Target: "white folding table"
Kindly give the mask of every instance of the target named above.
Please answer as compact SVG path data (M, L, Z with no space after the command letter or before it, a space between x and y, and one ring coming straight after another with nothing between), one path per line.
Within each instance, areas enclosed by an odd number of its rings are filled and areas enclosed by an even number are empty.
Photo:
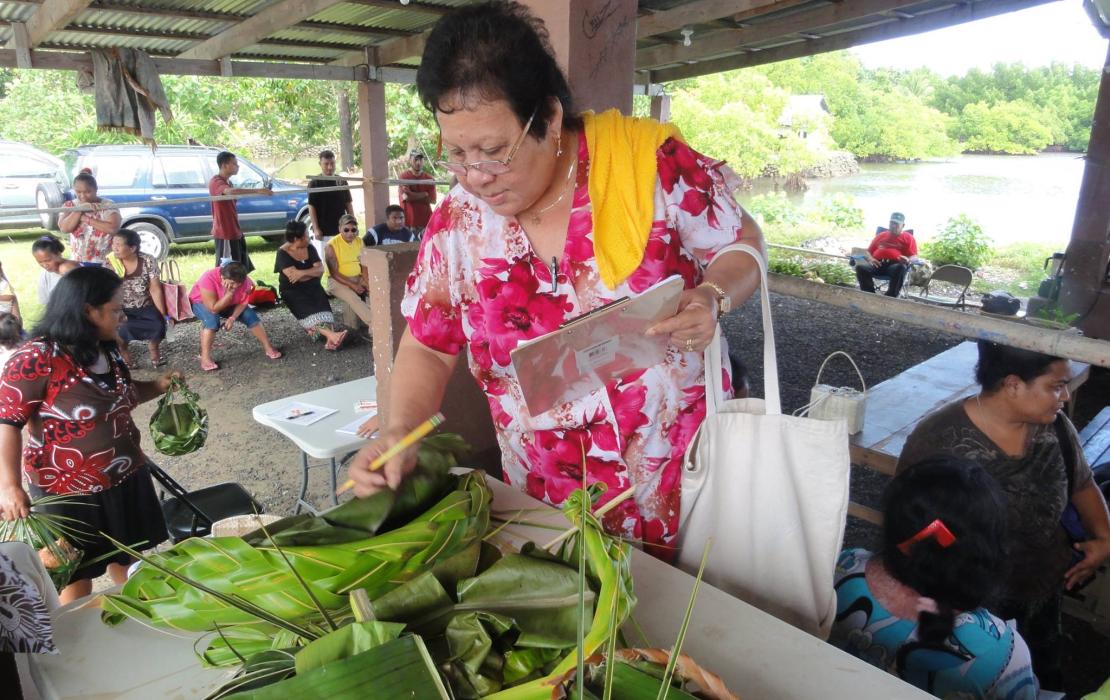
M299 513L302 506L314 513L318 510L306 500L310 467L309 457L328 461L332 504L337 504L337 473L345 458L366 444L367 440L356 435L337 432L337 428L345 427L360 415L369 417L371 413L359 414L354 411L356 402L376 398L376 379L372 376L331 386L261 404L253 408L252 415L256 422L274 429L291 440L301 451L302 478L294 513ZM305 427L272 417L297 401L337 410L332 414Z
M927 700L932 696L705 583L700 589L683 650L704 667L720 675L732 691L746 700ZM114 628L101 624L98 609L88 607L88 600L55 611L55 638L61 654L28 656L32 675L45 700L84 697L147 700L153 698L200 699L229 677L233 669L202 669L192 647L197 635L170 634L129 620ZM632 551L632 570L638 603L632 614L652 646L667 648L673 644L695 579L639 551ZM522 520L568 526L561 513L498 481L487 479L494 495L492 509L509 517L523 509ZM554 530L510 524L490 540L508 552L529 539L543 545L555 537ZM624 634L633 645L642 646L637 628L628 624Z

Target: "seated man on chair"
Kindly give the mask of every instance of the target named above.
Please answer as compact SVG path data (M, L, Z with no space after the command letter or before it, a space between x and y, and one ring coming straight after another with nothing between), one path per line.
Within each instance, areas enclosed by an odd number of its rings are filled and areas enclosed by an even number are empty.
M895 297L899 296L912 257L917 255L917 246L911 230L904 230L905 215L896 211L891 215L889 229L880 228L870 245L864 258L856 262L855 270L861 291L875 293L874 276L879 275L889 277L890 281L886 292L886 296Z

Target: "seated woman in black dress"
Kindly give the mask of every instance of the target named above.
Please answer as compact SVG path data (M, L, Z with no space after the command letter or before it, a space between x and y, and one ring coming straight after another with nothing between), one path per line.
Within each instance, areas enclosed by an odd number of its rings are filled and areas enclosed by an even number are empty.
M328 298L321 284L324 268L317 252L309 243L305 224L299 221L292 221L287 224L285 234L286 242L277 252L274 271L279 274L279 292L289 310L314 340L324 337L327 350L337 350L347 336L348 330L335 331L335 321Z

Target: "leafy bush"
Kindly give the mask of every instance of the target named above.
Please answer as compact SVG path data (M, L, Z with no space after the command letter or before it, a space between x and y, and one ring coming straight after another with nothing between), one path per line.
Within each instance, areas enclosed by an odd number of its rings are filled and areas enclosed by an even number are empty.
M850 267L842 263L834 262L828 262L812 265L807 269L827 283L842 286L854 287L857 282L854 272Z
M975 270L981 267L990 260L992 253L992 241L975 221L965 214L950 218L938 237L924 244L921 249L927 259L938 265L951 264L960 265Z
M751 199L747 206L748 211L762 223L771 224L781 224L793 226L801 223L803 219L801 211L781 192L776 192L756 196Z
M796 257L784 258L780 258L772 255L769 264L769 271L773 273L799 277L803 276L805 271L802 265Z
M825 222L842 229L861 229L864 224L864 214L862 208L856 206L855 198L851 194L838 193L831 196L822 197L815 205L814 214L819 221Z

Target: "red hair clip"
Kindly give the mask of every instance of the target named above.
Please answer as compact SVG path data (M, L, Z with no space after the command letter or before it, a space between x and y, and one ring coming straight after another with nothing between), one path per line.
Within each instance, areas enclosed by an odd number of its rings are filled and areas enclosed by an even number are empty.
M946 548L952 545L956 540L955 536L940 519L935 519L911 537L896 546L903 554L908 556L910 548L917 543L931 538L935 539L938 545L942 548Z

